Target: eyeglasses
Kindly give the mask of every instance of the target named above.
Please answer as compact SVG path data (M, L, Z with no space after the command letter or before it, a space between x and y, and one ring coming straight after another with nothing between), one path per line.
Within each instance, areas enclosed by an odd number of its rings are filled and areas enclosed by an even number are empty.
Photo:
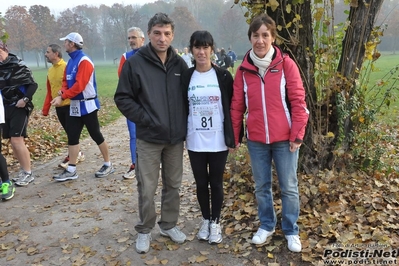
M128 40L133 39L134 40L138 38L139 37L133 36L127 38Z

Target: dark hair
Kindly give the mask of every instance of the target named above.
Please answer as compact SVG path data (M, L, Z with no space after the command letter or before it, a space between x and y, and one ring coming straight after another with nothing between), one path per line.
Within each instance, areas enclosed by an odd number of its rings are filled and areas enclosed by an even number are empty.
M60 45L56 44L50 44L49 46L51 49L53 53L57 53L59 58L62 58L62 49Z
M252 32L253 33L254 33L263 25L265 25L266 26L268 30L270 30L272 37L275 38L277 37L277 30L276 25L274 20L266 14L262 13L262 14L255 16L252 20L249 27L248 32L248 38L251 39Z
M213 51L214 51L214 40L211 34L207 31L196 31L191 35L190 40L189 46L191 53L194 46L210 46Z
M8 49L7 45L5 43L4 44L2 40L0 40L0 49L1 49L6 52L8 53L9 52Z
M169 18L167 14L159 12L158 12L149 20L148 25L148 33L151 32L152 28L156 25L171 25L172 31L173 33L175 25L173 20Z

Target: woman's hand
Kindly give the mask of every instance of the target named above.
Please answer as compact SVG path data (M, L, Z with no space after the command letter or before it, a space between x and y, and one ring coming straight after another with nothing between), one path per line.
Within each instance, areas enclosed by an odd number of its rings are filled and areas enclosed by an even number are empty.
M290 142L290 152L294 152L298 150L300 148L301 144L301 143Z

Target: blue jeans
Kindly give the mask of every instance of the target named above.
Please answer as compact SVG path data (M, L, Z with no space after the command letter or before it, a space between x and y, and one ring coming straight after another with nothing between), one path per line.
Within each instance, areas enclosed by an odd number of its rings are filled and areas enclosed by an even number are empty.
M129 132L130 142L130 146L131 158L132 164L136 164L136 124L131 121L127 119L127 124Z
M268 144L250 141L248 139L248 146L251 162L253 175L255 183L255 193L258 205L258 214L260 221L260 228L269 231L274 231L276 224L276 216L273 204L272 183L272 160L274 163L277 174L281 192L282 208L282 230L285 235L298 235L298 227L297 222L300 210L299 199L297 174L298 150L293 153L289 151L289 142L285 141Z

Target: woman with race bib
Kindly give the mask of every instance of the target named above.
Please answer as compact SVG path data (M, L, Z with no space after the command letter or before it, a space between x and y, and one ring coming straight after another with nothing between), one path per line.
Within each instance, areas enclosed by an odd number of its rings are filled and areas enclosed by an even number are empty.
M234 147L234 138L230 115L230 105L233 89L233 78L229 71L218 67L212 64L211 57L214 50L214 43L212 35L206 31L196 31L191 35L189 48L194 58L194 66L182 73L182 81L183 91L187 92L188 106L188 126L186 144L194 177L196 181L197 195L203 218L197 236L199 240L207 240L210 244L222 242L222 237L220 223L220 217L223 200L223 175L229 149Z

